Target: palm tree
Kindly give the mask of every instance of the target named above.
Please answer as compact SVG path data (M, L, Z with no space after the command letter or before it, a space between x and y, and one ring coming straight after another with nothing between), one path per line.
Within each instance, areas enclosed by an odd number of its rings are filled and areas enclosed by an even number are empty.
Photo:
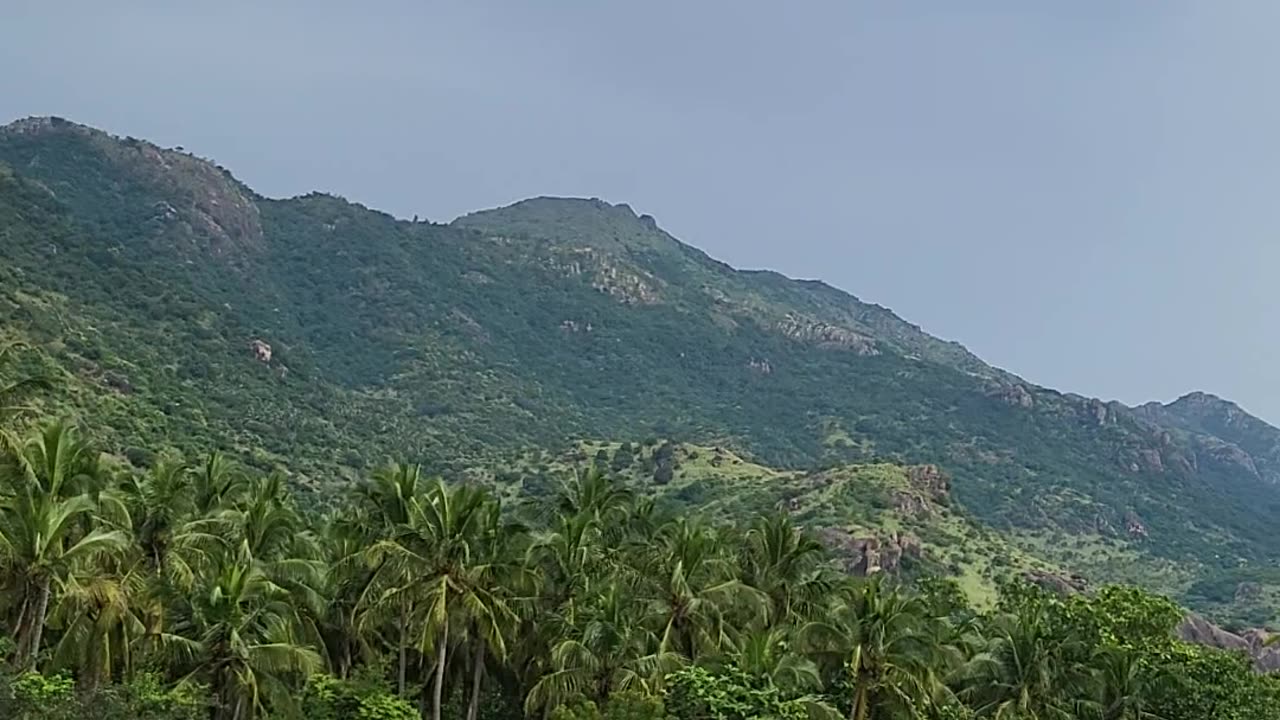
M96 457L79 439L74 427L54 422L21 446L6 452L0 465L0 568L10 580L19 608L14 626L17 643L15 659L20 667L32 668L39 653L54 585L66 583L73 572L104 557L124 554L130 542L123 531L97 526L98 503L93 493L84 491L90 485L85 476L96 472Z
M1098 697L1096 706L1100 720L1161 720L1159 715L1150 711L1151 701L1157 690L1167 683L1167 679L1144 664L1138 655L1129 650L1102 646L1093 653L1089 665L1094 668Z
M664 675L678 668L685 661L678 653L663 648L658 636L646 626L643 606L635 601L629 589L617 582L608 586L583 612L583 619L579 624L568 629L568 635L556 643L550 653L551 669L534 684L527 696L525 704L526 713L531 714L541 709L547 712L580 696L602 703L611 693L635 689L647 692L655 690Z
M356 503L354 516L347 519L355 525L350 529L361 534L370 545L390 538L397 528L408 522L410 502L425 491L427 485L422 478L420 466L403 463L398 463L379 468L370 479L357 486L354 495ZM402 698L406 693L407 681L410 598L402 595L395 610L398 667L397 674L397 692ZM382 616L367 600L363 605L363 621L369 622ZM366 590L373 586L366 585Z
M195 480L190 468L176 458L164 457L144 474L128 474L120 481L118 494L132 525L133 540L148 569L180 591L189 589L193 582L196 568L207 564L210 553L225 549L224 537L229 534L231 528L217 519L199 515L195 493Z
M132 669L132 652L135 644L147 631L138 601L143 597L145 578L134 563L115 561L101 567L92 566L74 574L62 584L57 602L50 614L50 625L62 630L53 654L54 668L80 669L81 686L91 693L110 678L114 669L119 668L125 677L129 677Z
M521 545L526 534L523 525L504 521L501 502L491 501L484 506L476 544L477 555L470 577L473 586L490 599L488 612L471 612L466 627L473 653L471 691L468 705L467 720L476 720L479 713L480 693L484 675L486 657L491 654L497 661L505 660L508 652L505 635L520 624L515 605L536 591L536 577L524 563Z
M850 720L866 720L877 706L893 707L909 715L918 714L921 704L928 705L943 686L938 671L939 660L938 631L922 600L887 586L882 577L878 576L851 585L845 590L844 597L821 619L811 622L802 629L802 637L814 656L831 668L842 668L852 693Z
M295 692L291 682L296 674L316 672L321 666L320 653L299 640L299 615L289 592L271 580L264 566L251 556L246 542L236 552L223 554L217 566L189 596L172 608L172 629L157 638L179 664L189 668L182 682L207 682L216 701L215 719L248 720L272 708L283 709L293 707Z
M749 676L762 679L782 690L794 692L807 692L821 687L822 679L817 664L800 652L799 642L791 628L776 626L748 631L740 635L731 654L734 664Z
M515 621L502 597L484 580L492 571L482 554L483 530L490 498L481 490L466 486L450 488L438 479L430 492L410 499L407 521L396 528L391 537L375 544L369 552L371 562L378 567L379 585L385 588L380 601L403 607L406 601L414 610L413 621L418 629L420 651L434 656L434 675L431 704L433 720L441 719L444 683L451 628L473 626L496 651L503 646L502 629Z
M965 687L961 695L969 700L979 717L990 717L999 720L1072 720L1088 710L1093 680L1087 666L1087 647L1066 628L1055 625L1046 610L1031 604L1014 613L1003 613L993 618L987 631L989 646L971 661L965 675Z
M194 502L196 514L202 517L209 517L236 501L245 488L247 479L237 466L219 452L212 452L193 479Z
M662 650L674 650L695 661L701 652L713 652L730 643L730 614L739 614L748 621L744 624L765 619L767 600L763 594L738 580L735 566L728 554L726 545L713 529L701 522L681 519L669 524L659 531L659 545L653 558L640 570L650 601L650 616L659 630Z
M745 533L739 558L740 576L745 584L757 589L769 598L769 625L775 625L797 618L806 619L819 609L835 588L837 578L831 569L822 563L824 548L814 537L794 525L790 517L783 512L755 520Z

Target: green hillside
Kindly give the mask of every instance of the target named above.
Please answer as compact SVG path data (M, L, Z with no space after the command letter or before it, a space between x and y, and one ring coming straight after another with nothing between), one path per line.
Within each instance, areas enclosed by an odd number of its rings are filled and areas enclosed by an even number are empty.
M450 474L483 468L514 481L510 459L539 447L552 454L591 438L638 445L653 437L718 448L772 471L754 479L735 476L689 485L687 502L732 505L762 484L761 497L787 494L788 484L849 464L940 465L951 478L953 500L1008 546L1062 568L1143 581L1233 614L1236 606L1192 591L1208 582L1218 587L1280 558L1280 538L1270 528L1280 504L1268 454L1276 447L1233 436L1221 425L1054 392L989 366L958 345L933 338L887 310L820 283L730 268L663 232L653 218L597 200L540 198L438 224L401 220L326 194L276 200L259 196L222 169L188 154L55 119L31 119L0 129L0 335L29 345L17 370L57 376L59 393L42 401L46 413L91 418L106 447L142 467L165 445L195 452L224 447L257 468L287 467L295 484L324 499L388 458L418 460ZM1250 438L1274 429L1252 418ZM851 527L861 520L851 516L822 520ZM985 545L956 553L986 554Z

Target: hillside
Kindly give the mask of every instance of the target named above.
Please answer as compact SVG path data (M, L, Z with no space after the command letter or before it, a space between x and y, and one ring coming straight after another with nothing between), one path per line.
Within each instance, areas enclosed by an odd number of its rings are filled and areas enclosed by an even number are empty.
M1270 620L1272 583L1257 575L1280 555L1271 520L1280 508L1280 431L1224 402L1203 398L1135 409L1031 385L891 313L822 283L732 268L663 232L654 218L598 200L537 198L441 224L400 220L327 194L275 199L259 196L225 170L186 153L50 118L21 121L0 129L0 335L31 344L22 367L62 378L45 411L95 416L108 445L137 465L150 463L150 447L227 448L259 467L287 465L298 485L320 493L389 458L420 459L449 473L493 466L534 447L555 451L585 440L639 443L653 436L720 448L784 474L856 464L939 465L952 477L956 502L1019 551L1094 577L1140 581L1230 616ZM765 485L781 497L785 481Z

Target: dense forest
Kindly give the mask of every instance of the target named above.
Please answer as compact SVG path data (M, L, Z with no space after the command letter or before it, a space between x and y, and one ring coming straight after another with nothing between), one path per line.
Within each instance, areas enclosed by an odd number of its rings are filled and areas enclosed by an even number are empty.
M926 576L909 583L883 573L858 579L840 572L811 533L783 512L733 526L665 512L598 467L571 474L544 495L506 504L484 486L428 478L413 464L392 464L370 473L329 507L306 507L293 496L281 473L258 473L217 454L194 460L160 454L145 471L98 451L84 431L65 422L13 419L38 381L0 387L7 420L0 445L0 716L26 719L235 720L276 717L368 720L541 718L545 720L765 718L1187 720L1280 718L1280 680L1254 672L1245 656L1182 643L1172 633L1183 612L1169 600L1124 586L1064 598L1031 586L1007 585L993 608L973 609L952 582Z

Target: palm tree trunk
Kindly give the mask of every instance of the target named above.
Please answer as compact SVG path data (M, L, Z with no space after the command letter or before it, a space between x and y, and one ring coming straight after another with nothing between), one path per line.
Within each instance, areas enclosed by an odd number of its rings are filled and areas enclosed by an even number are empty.
M434 685L433 698L433 720L442 720L442 701L446 664L446 658L448 634L448 621L446 617L437 642L437 662Z
M26 624L19 642L20 651L18 658L20 667L24 669L34 669L36 659L41 644L51 589L51 580L47 577L43 577L38 582L35 606L28 608L31 612L24 619Z
M851 720L865 720L868 716L869 706L868 687L866 681L860 678L856 682L856 686L853 707L850 715Z
M477 720L483 673L484 673L485 645L484 640L477 640L475 648L471 696L466 720Z
M398 674L398 695L403 698L406 691L407 659L407 614L406 609L402 603L401 608L399 621Z

